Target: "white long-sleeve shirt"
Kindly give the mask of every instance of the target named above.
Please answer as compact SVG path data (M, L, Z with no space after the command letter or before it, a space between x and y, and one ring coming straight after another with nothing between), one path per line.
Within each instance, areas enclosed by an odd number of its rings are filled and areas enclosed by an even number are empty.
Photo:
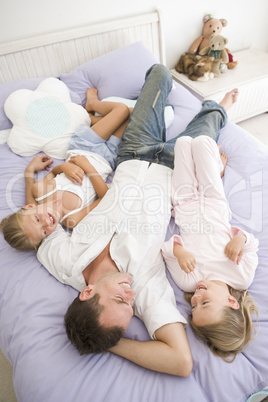
M182 137L177 140L175 147L175 165L172 180L172 192L173 214L180 231L180 236L174 236L163 245L162 252L168 268L175 282L183 291L190 292L195 291L197 283L201 280L221 280L237 290L247 289L252 282L258 262L257 252L258 248L258 241L252 234L242 231L246 238L243 257L238 265L227 258L224 252L226 244L238 233L239 229L230 225L231 213L225 194L220 174L223 168L218 148L214 140L205 136L199 136L194 139L189 137ZM174 242L181 244L186 250L193 254L196 260L195 270L187 274L181 269L177 260L173 253Z
M221 280L237 290L243 290L248 288L253 280L258 263L258 240L251 234L236 227L232 227L229 222L230 216L227 202L217 200L205 199L205 206L200 214L200 200L193 201L183 206L183 213L179 206L175 208L176 221L181 228L181 236L175 235L165 242L162 248L162 253L172 277L177 285L184 291L189 292L195 291L197 283L202 279L211 280ZM244 234L247 238L244 248L244 253L239 264L228 259L224 253L225 245L237 234ZM194 271L186 273L181 269L177 260L173 253L173 248L174 242L182 245L185 249L193 254L196 260L196 265Z
M154 334L157 329L168 323L181 322L186 325L186 321L177 308L173 290L166 277L165 266L161 252L170 218L171 204L171 180L172 170L164 166L137 160L130 160L120 164L115 173L111 187L96 208L81 221L74 229L72 235L68 233L59 225L56 230L42 242L37 254L39 261L61 282L70 285L80 291L86 286L83 274L85 267L98 256L110 241L110 254L120 272L127 272L133 275L132 287L136 290L134 306L134 312L145 324L150 336L154 339Z

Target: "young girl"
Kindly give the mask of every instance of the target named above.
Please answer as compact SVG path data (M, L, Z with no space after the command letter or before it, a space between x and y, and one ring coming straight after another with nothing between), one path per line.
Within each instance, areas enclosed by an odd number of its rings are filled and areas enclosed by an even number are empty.
M231 356L235 357L251 339L253 327L251 313L257 310L252 299L246 290L252 282L258 262L257 254L258 242L253 235L230 225L231 214L225 195L221 177L224 165L227 161L225 155L221 157L215 141L205 136L201 136L194 139L187 137L182 137L177 140L175 148L175 164L172 182L172 197L175 221L180 229L180 236L175 235L163 245L162 251L165 261L173 279L184 292L189 292L185 295L192 307L192 312L190 316L190 324L196 335L205 341L214 354L226 359Z
M25 251L32 250L37 250L42 240L55 230L58 223L71 229L88 213L95 208L108 189L105 181L114 168L121 137L127 124L131 110L125 105L121 103L99 101L96 88L88 88L85 109L89 112L91 120L91 127L82 125L71 139L65 162L53 168L51 172L43 179L35 183L34 176L35 172L49 169L53 161L46 155L38 155L30 162L25 171L26 195L26 205L19 210L2 221L0 227L7 242L14 248ZM93 112L97 113L101 116L95 116Z

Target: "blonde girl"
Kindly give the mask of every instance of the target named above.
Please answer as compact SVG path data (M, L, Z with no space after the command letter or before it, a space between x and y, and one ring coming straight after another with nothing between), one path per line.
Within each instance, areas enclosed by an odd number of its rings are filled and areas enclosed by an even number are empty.
M176 224L180 229L180 236L174 235L169 241L164 244L162 251L168 268L175 282L186 294L186 298L192 306L192 312L189 318L190 324L196 335L205 341L213 353L231 362L235 357L248 343L252 336L253 326L251 314L256 310L256 306L246 290L252 282L258 262L257 252L258 248L258 242L253 235L230 225L231 213L224 192L221 176L224 168L222 161L227 162L225 155L221 157L215 141L203 135L196 138L184 137L178 139L175 148L175 164L172 182L174 214Z
M14 248L25 251L37 250L43 239L53 232L59 223L66 227L71 229L96 206L108 190L105 180L115 167L115 162L119 145L131 111L127 106L121 103L99 101L96 88L88 88L87 93L87 98L85 107L91 118L91 127L82 125L71 139L65 162L54 167L42 180L35 182L35 173L42 170L48 170L53 162L48 155L37 155L29 164L25 170L26 198L26 204L20 210L1 221L0 228L4 234L5 240ZM101 116L95 116L95 112Z

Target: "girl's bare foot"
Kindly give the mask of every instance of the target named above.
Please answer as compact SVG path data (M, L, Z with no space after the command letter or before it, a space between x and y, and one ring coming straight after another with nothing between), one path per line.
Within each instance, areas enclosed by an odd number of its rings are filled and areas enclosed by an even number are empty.
M227 110L230 109L236 101L237 101L239 92L237 88L234 89L226 93L224 97L220 103L220 105L224 107L226 111Z
M94 110L94 101L99 100L98 97L98 93L97 89L93 88L88 88L86 94L86 100L85 109L89 112L93 112Z

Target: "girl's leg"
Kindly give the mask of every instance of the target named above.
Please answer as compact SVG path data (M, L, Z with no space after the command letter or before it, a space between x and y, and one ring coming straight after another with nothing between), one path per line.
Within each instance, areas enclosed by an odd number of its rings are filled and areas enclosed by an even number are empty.
M120 125L117 130L114 131L113 135L121 139L124 132L126 128L129 123L129 118L123 122L124 123ZM131 110L128 111L131 113Z
M190 136L185 136L180 138L176 141L175 148L174 170L172 178L172 201L174 208L178 205L182 205L183 203L197 198L197 181L195 175L195 168L192 155L192 144L193 140Z
M122 125L112 133L115 136L121 139L126 127L129 122L129 119L126 119ZM94 130L93 126L105 117L102 116L96 116L90 113L89 113L91 120L93 130ZM129 114L131 114L133 110L133 108L131 107L129 107Z
M125 129L130 112L128 107L122 103L101 101L98 99L97 92L96 88L89 88L87 91L87 99L86 103L85 108L88 112L95 112L101 115L103 117L99 119L93 119L93 123L96 122L91 127L100 137L106 140L113 134L121 127L123 123L126 123L124 127ZM122 129L119 134L122 135Z
M214 140L206 136L200 136L192 140L192 156L195 167L196 175L199 187L199 192L205 196L203 197L207 197L219 199L226 199L222 182L221 177L221 173L223 165L220 157L220 153L217 145Z

